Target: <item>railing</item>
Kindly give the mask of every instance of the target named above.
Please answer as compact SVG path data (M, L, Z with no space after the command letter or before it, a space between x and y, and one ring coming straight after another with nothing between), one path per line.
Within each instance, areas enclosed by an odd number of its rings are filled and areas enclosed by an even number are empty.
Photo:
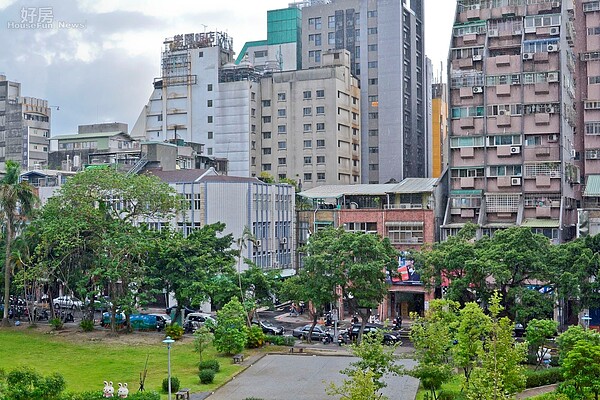
M148 162L147 156L148 155L144 154L142 156L132 167L126 174L128 176L136 174L142 170Z

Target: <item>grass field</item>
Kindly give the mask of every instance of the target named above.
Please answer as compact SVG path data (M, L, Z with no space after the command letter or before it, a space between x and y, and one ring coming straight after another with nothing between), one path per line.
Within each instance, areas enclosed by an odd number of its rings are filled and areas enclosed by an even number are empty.
M146 358L149 354L145 389L161 391L162 380L167 377L167 347L161 342L164 337L156 333L137 333L112 337L105 332L68 334L70 333L51 334L40 329L10 328L0 330L0 369L7 371L19 366L28 366L45 375L50 373L57 372L63 375L67 383L67 391L77 392L92 390L103 390L103 381L124 382L128 383L130 391L135 392L139 386L140 374L144 369ZM215 377L214 384L202 386L199 382L197 365L199 361L199 355L193 351L192 338L188 338L173 344L171 350L171 363L172 375L180 379L182 387L192 388L192 392L207 391L219 386L242 367L233 364L230 357L216 357L220 362L221 370ZM211 348L203 357L204 359L215 358L215 351Z

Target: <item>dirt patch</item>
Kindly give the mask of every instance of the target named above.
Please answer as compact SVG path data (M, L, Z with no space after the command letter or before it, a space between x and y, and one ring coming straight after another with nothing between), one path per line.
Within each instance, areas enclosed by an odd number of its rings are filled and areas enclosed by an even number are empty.
M130 333L126 333L122 332L114 333L107 329L97 326L95 327L94 331L89 332L85 332L76 324L66 324L64 328L60 330L53 330L49 324L43 323L39 323L33 327L27 323L21 323L21 325L3 329L7 330L28 331L32 331L56 336L74 343L80 343L99 342L108 344L133 345L150 345L160 343L165 337L164 332L145 332L137 331ZM187 335L178 341L181 343L193 342L193 336Z

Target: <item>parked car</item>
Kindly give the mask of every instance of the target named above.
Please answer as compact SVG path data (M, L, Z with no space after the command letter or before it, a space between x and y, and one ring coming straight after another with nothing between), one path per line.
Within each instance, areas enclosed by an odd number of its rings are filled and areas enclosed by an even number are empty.
M170 316L165 314L153 313L152 313L148 315L151 315L156 316L158 321L161 321L162 324L166 326L166 325L170 325L172 321Z
M192 333L202 326L207 323L212 326L216 326L217 322L214 317L213 318L210 314L196 312L190 313L186 316L183 327L186 333Z
M133 314L129 316L132 329L137 330L155 330L159 331L164 329L167 323L167 319L166 316L159 314ZM124 313L120 312L115 315L115 322L116 326L121 327L126 323L126 317ZM102 316L101 326L105 327L109 327L111 322L111 312L105 312Z
M105 328L110 327L111 321L111 313L109 312L104 312L102 315L101 326ZM126 317L124 313L122 312L117 312L115 315L115 325L119 327L124 325L125 323Z
M97 311L104 311L109 310L111 309L113 305L108 296L100 296L95 298L94 297L93 303L94 301L94 310ZM86 299L85 303L87 308L89 306L90 300Z
M318 341L322 339L322 337L328 334L328 329L322 325L317 324L314 328L311 336L311 340ZM292 333L293 337L299 338L306 339L310 331L312 324L307 324L307 325L300 327L294 329Z
M381 326L370 324L366 324L362 335L367 334L379 330L383 330L383 344L388 345L398 343L401 341L400 337L397 332L390 331ZM349 341L355 340L358 336L360 329L361 324L353 324L348 331L348 337Z
M180 312L183 316L183 318L187 317L188 314L198 312L198 311L194 309L187 306L183 306L180 311ZM174 312L176 311L177 306L173 306L168 308L164 312L172 318L174 316Z
M263 333L271 335L283 335L285 331L285 329L281 326L276 326L271 323L267 321L258 321L254 320L251 324L261 327Z
M67 308L71 309L82 308L84 303L80 300L74 297L70 296L59 296L53 300L53 304L54 308Z

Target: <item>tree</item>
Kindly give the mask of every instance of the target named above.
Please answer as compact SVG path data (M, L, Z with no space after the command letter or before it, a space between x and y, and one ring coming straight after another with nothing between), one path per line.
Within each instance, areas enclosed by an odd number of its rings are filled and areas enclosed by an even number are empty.
M492 400L512 398L514 394L525 388L525 376L521 363L525 358L527 346L523 343L516 343L512 335L514 326L507 317L499 317L503 310L500 295L496 292L490 300L489 310L491 317L489 336L485 337L483 345L479 355L479 365L472 370L470 381L470 385L466 390L466 395L469 400Z
M455 337L456 340L451 352L453 362L455 366L462 369L465 377L464 388L468 387L471 373L475 367L479 364L479 357L483 350L483 344L481 339L488 336L491 326L490 318L484 312L478 304L470 302L466 304L460 311Z
M208 327L202 326L194 332L194 351L199 353L200 361L201 363L203 360L203 355L204 351L208 348L214 339L214 334L210 331Z
M542 364L544 357L548 354L549 350L548 348L544 346L547 342L549 340L557 334L558 322L551 320L542 320L532 319L526 327L526 340L530 350L530 354L535 354L537 362L536 369Z
M557 342L561 364L568 354L575 346L577 342L584 341L594 345L600 345L600 334L594 330L585 329L580 326L571 326L557 338Z
M6 160L6 173L4 177L0 182L0 216L4 228L5 248L4 277L4 299L3 318L0 325L5 327L10 326L10 322L8 318L8 314L10 302L10 291L12 272L11 246L16 237L20 234L22 225L31 214L33 208L36 202L36 197L33 191L33 187L27 182L20 182L19 179L20 168L18 163L11 160Z
M217 323L214 334L214 346L219 352L227 354L236 354L243 350L246 344L248 336L246 322L245 310L240 302L234 296L222 309L217 312Z
M44 377L32 369L27 367L23 367L9 372L6 376L5 398L0 391L0 398L4 398L14 400L27 400L31 399L48 400L56 400L60 399L62 393L66 387L65 379L60 374L56 373L46 377Z
M353 378L359 371L371 371L375 392L387 386L382 379L384 375L390 373L398 375L403 373L403 368L395 364L394 350L397 346L389 346L387 347L383 345L383 339L384 335L382 330L377 330L366 335L361 342L350 345L351 353L360 360L351 363L349 368L340 372Z
M577 394L583 398L589 393L593 393L595 399L598 400L600 391L600 345L582 340L578 340L567 354L562 363L561 369L566 380L566 383L573 386Z
M368 369L366 370L358 370L352 375L350 379L345 379L340 387L331 382L325 392L330 396L341 396L340 399L345 400L388 400L387 397L377 393L377 389L374 382L374 372Z

